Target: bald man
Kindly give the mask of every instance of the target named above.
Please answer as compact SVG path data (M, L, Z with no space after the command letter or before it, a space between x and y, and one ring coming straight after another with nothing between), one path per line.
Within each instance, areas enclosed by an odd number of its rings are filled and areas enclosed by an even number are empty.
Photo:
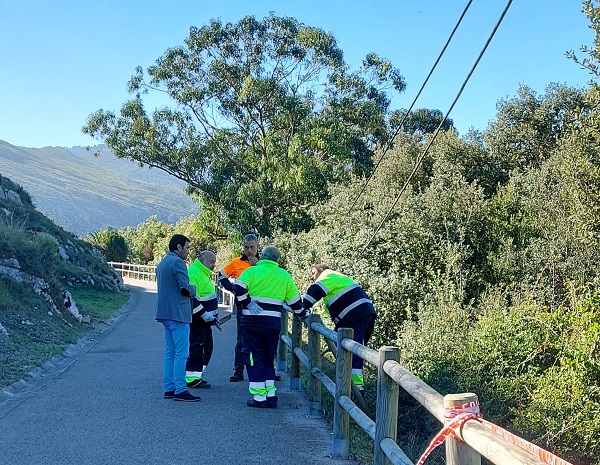
M216 255L211 250L202 250L195 261L188 267L189 280L196 288L196 297L192 302L193 307L192 314L192 322L190 326L190 342L189 355L186 365L186 377L187 387L203 389L212 387L209 383L203 379L203 373L211 358L213 350L213 342L212 327L217 323L218 299L211 276L216 263Z
M302 318L306 313L302 307L302 302L297 287L289 273L279 267L280 251L274 246L268 246L263 249L260 262L246 269L234 283L234 292L242 310L242 325L244 337L242 352L249 379L249 391L252 396L247 402L247 406L259 408L277 408L278 398L275 383L275 374L274 363L281 326L281 314L286 311L284 304L290 307L295 314Z

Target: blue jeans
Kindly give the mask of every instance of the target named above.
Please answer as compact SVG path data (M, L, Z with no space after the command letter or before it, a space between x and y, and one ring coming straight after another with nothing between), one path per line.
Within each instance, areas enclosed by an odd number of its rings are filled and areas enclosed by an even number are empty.
M173 391L177 394L187 390L186 375L186 364L189 353L189 337L190 329L189 324L171 320L161 320L165 331L165 347L163 364L164 384L164 392Z

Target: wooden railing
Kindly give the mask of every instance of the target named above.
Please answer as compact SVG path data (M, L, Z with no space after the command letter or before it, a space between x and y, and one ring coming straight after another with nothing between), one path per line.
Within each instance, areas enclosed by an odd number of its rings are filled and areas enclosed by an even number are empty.
M332 457L344 459L349 456L349 417L374 441L374 464L414 465L396 443L398 414L399 392L400 386L443 424L445 411L451 407L476 400L477 395L469 393L443 396L399 364L399 349L394 347L382 347L378 350L370 349L352 340L354 330L342 327L336 332L324 326L319 315L309 315L307 342L307 354L302 349L302 330L304 326L297 318L292 318L292 333L290 338L288 327L288 313L282 317L282 328L278 356L278 370L287 371L287 349L291 348L290 389L301 390L302 365L308 379L309 417L322 417L322 386L332 395L334 400ZM542 459L501 436L477 420L467 420L458 431L461 441L450 437L445 440L447 465L480 465L482 455L492 463L500 465L542 465L546 463ZM376 423L351 399L351 361L353 353L377 368ZM335 380L330 379L321 368L321 335L331 345L335 359ZM354 399L363 399L355 395Z

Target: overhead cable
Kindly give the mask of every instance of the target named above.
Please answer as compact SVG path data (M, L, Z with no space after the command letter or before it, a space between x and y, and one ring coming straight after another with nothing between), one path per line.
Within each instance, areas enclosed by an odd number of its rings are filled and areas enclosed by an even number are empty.
M424 151L418 159L412 171L403 186L395 201L377 227L371 236L369 240L365 245L366 248L370 244L385 222L397 204L400 198L413 178L436 138L439 132L461 95L469 80L498 29L511 5L513 0L509 0L500 17L473 65L462 85L457 95L451 105L444 118L440 123Z
M390 148L393 144L394 140L400 131L416 102L444 54L452 39L461 22L469 8L473 0L469 0L459 19L456 24L439 55L410 106L402 118L392 137L388 140L379 159L374 168L369 175L351 205L347 213L349 214L355 206L361 195L365 190L369 182Z

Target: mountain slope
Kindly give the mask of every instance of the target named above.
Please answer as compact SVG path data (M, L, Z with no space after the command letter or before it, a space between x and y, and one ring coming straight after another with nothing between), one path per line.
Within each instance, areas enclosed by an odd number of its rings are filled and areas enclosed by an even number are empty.
M153 215L157 215L159 220L174 224L181 217L198 213L198 207L185 192L185 183L157 169L142 168L130 161L117 159L103 146L87 149L80 147L69 149L57 147L33 148L17 147L0 140L0 173L23 186L30 194L37 208L57 223L77 234L84 234L98 230L105 226L116 228L136 225ZM100 153L100 157L93 157L96 151Z

